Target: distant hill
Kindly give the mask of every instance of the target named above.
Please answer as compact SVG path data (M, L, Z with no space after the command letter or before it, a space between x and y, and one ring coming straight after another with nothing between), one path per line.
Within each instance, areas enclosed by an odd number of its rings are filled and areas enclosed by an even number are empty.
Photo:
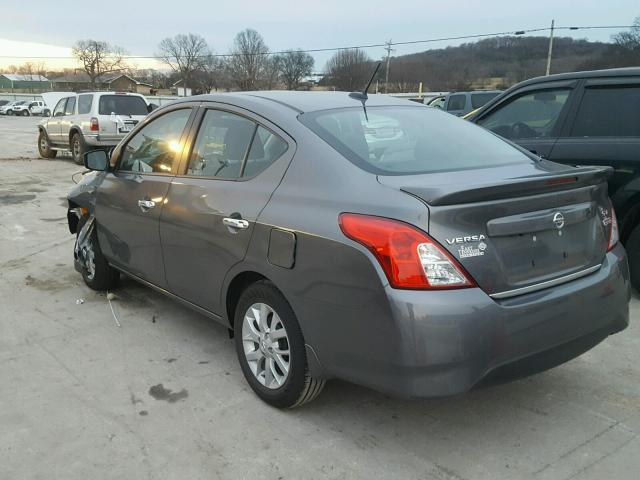
M418 82L422 81L425 89L433 91L463 90L473 88L504 88L528 78L545 74L549 37L530 37L508 36L481 40L477 42L401 56L392 58L390 70L390 91L416 91ZM554 38L551 73L558 73L582 70L634 66L640 66L640 55L613 43L593 42L563 37Z

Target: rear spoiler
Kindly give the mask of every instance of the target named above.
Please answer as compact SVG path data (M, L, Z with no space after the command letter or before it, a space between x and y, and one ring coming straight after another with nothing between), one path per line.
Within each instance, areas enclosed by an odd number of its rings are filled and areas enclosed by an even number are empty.
M573 189L597 185L606 182L613 173L614 169L608 166L598 167L585 166L573 169L566 173L559 174L555 173L510 179L502 182L493 182L489 184L472 185L467 184L458 186L449 184L441 186L420 186L400 187L400 190L420 198L430 205L448 205L496 200L518 196L526 196Z

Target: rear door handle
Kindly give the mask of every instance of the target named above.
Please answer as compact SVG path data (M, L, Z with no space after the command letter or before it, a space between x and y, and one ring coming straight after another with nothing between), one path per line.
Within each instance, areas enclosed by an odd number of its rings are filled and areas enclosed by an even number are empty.
M246 220L227 217L225 217L222 221L225 226L236 229L241 229L243 230L248 228L250 223Z
M150 200L139 200L138 203L139 208L140 207L141 211L145 213L154 208L156 204L154 201Z

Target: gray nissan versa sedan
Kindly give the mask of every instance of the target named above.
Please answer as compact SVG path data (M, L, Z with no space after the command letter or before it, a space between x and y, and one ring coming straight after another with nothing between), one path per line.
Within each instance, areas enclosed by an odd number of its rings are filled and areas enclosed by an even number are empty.
M629 277L624 249L618 242L618 228L607 192L608 168L559 165L541 159L464 120L421 105L384 96L307 92L257 92L210 95L183 99L149 114L110 154L98 150L85 154L85 164L91 170L69 196L69 228L76 235L75 264L89 287L100 291L114 287L121 272L178 300L231 328L243 373L256 394L278 408L296 406L316 398L327 379L338 378L407 398L455 395L473 387L545 370L577 356L628 325Z

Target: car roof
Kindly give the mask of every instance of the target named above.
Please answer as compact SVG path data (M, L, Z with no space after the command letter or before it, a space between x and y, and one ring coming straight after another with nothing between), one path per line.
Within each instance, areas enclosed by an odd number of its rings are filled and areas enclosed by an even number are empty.
M536 77L526 80L515 85L510 88L526 86L526 85L563 80L567 80L589 78L618 77L640 76L640 67L628 67L626 68L620 68L572 72Z
M236 92L202 95L191 97L185 97L184 101L194 100L231 103L235 100L243 103L250 100L261 102L275 103L287 107L300 113L332 109L354 107L362 107L362 101L356 98L350 97L348 92L324 92L290 91L264 91ZM366 107L381 106L411 106L422 107L418 103L381 94L370 94L366 102Z

